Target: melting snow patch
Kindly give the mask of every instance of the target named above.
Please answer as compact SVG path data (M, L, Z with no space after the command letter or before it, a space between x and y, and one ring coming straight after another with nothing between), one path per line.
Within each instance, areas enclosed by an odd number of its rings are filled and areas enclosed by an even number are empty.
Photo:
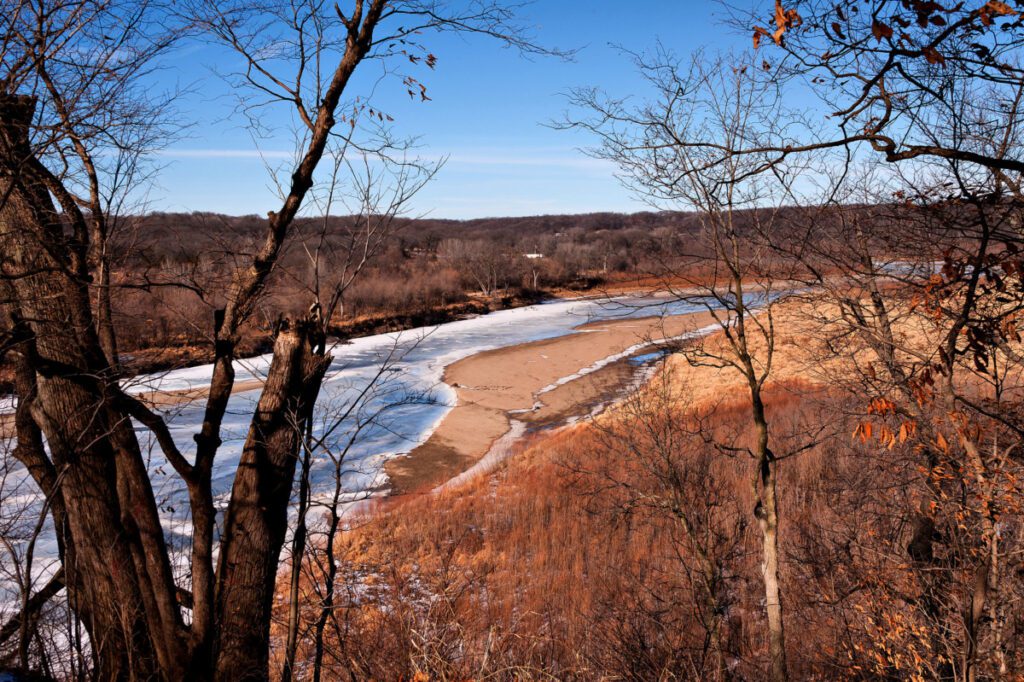
M701 337L722 327L716 323L699 329L666 339L636 344L619 353L614 354L600 360L574 373L561 378L537 392L538 396L552 391L563 385L599 370L608 365L625 358L653 345L661 345L669 342Z

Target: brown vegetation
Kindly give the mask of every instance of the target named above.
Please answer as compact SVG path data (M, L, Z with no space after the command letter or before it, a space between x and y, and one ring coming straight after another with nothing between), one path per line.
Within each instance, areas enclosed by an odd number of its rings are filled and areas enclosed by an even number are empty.
M291 530L293 552L301 557L305 514L293 530L288 515L295 475L306 481L300 455L309 450L314 407L331 357L326 351L325 332L346 294L384 243L401 209L432 174L430 166L390 161L388 140L379 148L382 167L352 179L352 198L359 211L331 241L324 226L307 249L301 300L257 316L276 302L266 292L279 270L302 207L319 204L328 217L351 137L339 141L338 118L358 117L362 107L344 102L349 82L363 60L394 56L389 45L407 31L455 30L482 33L521 49L542 52L523 37L507 7L482 3L468 13L437 3L357 0L347 8L299 3L291 13L245 3L183 2L171 9L157 2L15 2L4 8L0 84L0 348L14 368L17 402L14 448L5 453L25 468L43 500L23 556L3 537L11 558L20 607L3 626L3 645L17 635L15 648L3 653L24 672L56 662L61 675L117 680L258 680L268 676L271 616L281 551ZM240 99L262 96L285 106L302 130L275 209L257 222L247 248L222 251L219 258L138 268L135 282L113 276L115 233L124 239L122 206L146 154L166 139L165 102L147 92L140 80L164 51L191 29L228 49L245 68L234 74ZM157 293L159 315L140 315L144 327L162 327L157 316L172 310L213 350L210 386L191 451L176 442L164 415L122 390L120 356L139 328L115 318L113 291ZM272 331L272 359L222 511L217 508L212 480L235 376L233 363L262 319ZM151 435L187 497L187 543L179 548L166 535L137 422ZM33 546L50 518L61 566L43 592L35 592L32 576ZM67 627L44 642L35 629L40 610L60 592L66 593ZM283 65L274 59L280 34L267 34L268 21L300 46ZM156 337L163 344L180 335L167 326ZM285 80L266 71L268 61L289 72ZM415 26L395 26L396 13ZM295 660L289 656L283 673L290 676ZM310 60L318 65L315 76L306 75Z
M383 59L383 78L427 96L419 77L437 63L425 44L434 31L475 32L529 53L560 54L532 44L508 5L494 0L364 0L284 3L15 0L0 18L0 346L17 401L0 461L2 571L15 603L0 625L0 664L66 679L609 679L1010 681L1024 676L1024 158L1024 2L945 3L911 0L769 2L729 14L753 40L753 53L679 59L664 49L633 56L651 100L576 90L567 126L592 135L627 185L671 213L410 223L404 209L438 166L416 162L349 82L364 60ZM702 303L717 326L716 336L677 345L657 377L615 408L577 427L529 434L506 467L489 476L349 518L348 453L381 412L361 409L396 357L383 360L359 397L342 405L316 405L328 365L327 336L418 324L533 299L538 291L623 286L646 273L679 300ZM140 79L175 42L194 32L232 52L241 70L227 76L257 132L264 107L283 107L295 125L295 158L272 171L281 201L266 217L131 216L123 202L149 173L144 159L174 131L169 101L149 91ZM508 424L508 412L532 407L542 385L623 346L597 334L567 362L536 363L537 343L465 361L449 373L466 402L463 443L442 430L415 475L459 470ZM200 358L213 360L201 421L183 442L159 410L122 389L125 371ZM263 348L272 359L226 495L215 494L236 358ZM43 580L34 561L37 544L52 538L58 560ZM572 397L553 390L534 427L547 426ZM353 428L330 443L313 429L315 415ZM181 490L182 517L158 493L158 474ZM514 381L474 375L484 360ZM420 404L422 395L402 395L381 410ZM333 482L313 490L314 460Z
M768 657L759 583L759 539L747 511L754 501L742 456L723 454L711 442L742 445L754 439L741 376L714 368L696 367L679 355L668 362L656 381L595 422L526 439L504 469L457 489L379 509L338 540L337 551L349 588L330 619L333 675L378 678L474 679L486 676L573 679L759 679ZM794 301L780 307L779 370L766 392L767 416L781 433L817 432L828 424L827 437L780 469L779 496L784 536L781 576L796 636L787 640L790 674L797 679L934 678L938 658L963 646L966 631L961 620L939 638L945 651L934 650L935 623L923 621L913 605L920 596L913 565L900 558L910 534L913 506L906 503L926 490L924 478L904 456L917 447L910 441L879 447L874 440L854 436L862 408L854 396L826 387L821 378L850 370L852 357L820 361L827 337L815 320L815 302ZM1006 664L1011 671L1024 664L1021 611L1013 608L1003 626ZM950 606L972 594L972 575L955 569L949 576ZM1002 588L1006 605L1024 597L1024 585L1015 577Z

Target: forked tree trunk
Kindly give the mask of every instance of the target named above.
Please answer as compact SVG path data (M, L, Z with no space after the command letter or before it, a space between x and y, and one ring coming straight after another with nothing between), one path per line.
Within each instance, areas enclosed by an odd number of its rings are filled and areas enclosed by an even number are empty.
M156 502L131 418L100 339L91 307L85 245L65 234L65 218L55 208L51 195L53 178L33 155L27 135L36 102L30 97L4 96L0 98L0 275L11 300L9 313L20 339L16 349L20 402L17 420L19 443L14 452L50 499L51 514L59 532L69 596L88 632L97 666L96 677L103 680L264 679L268 676L270 609L303 424L309 421L329 359L325 354L323 336L312 322L283 323L275 340L274 357L239 466L225 523L213 621L217 640L198 637L184 624Z
M249 431L224 522L217 571L213 571L214 512L210 481L234 376L231 366L239 328L248 318L275 265L291 225L309 189L335 122L334 114L354 70L373 46L373 33L388 0L375 0L357 3L353 18L340 17L347 29L344 53L318 106L312 134L280 210L269 214L266 239L249 266L236 269L226 306L215 321L216 350L211 386L193 464L180 453L161 418L119 390L116 373L116 339L109 317L109 274L90 259L90 230L78 202L34 154L28 137L36 101L31 97L0 94L0 273L11 292L10 314L27 332L17 351L32 376L21 382L25 409L19 409L19 438L26 433L26 446L15 451L49 497L56 526L63 530L65 573L71 600L87 629L101 679L189 680L267 679L271 609L292 484L304 424L309 421L328 362L321 329L309 319L282 325L277 336L269 376ZM151 484L133 426L132 414L154 432L188 489L193 520L191 624L185 624ZM94 313L89 288L98 284L100 293Z
M272 364L240 460L225 521L218 571L217 608L220 618L217 649L216 679L266 679L269 654L270 620L280 552L287 530L287 512L304 426L309 419L330 359L323 351L323 339L310 323L285 324L277 334Z

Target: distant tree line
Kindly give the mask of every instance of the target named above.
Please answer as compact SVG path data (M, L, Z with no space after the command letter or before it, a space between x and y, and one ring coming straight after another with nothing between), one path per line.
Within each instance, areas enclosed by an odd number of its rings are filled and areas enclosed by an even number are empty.
M657 270L656 264L673 253L675 243L695 228L692 214L666 212L627 214L605 213L468 220L396 219L392 238L371 256L334 313L336 323L370 315L410 314L464 302L471 298L533 297L561 289L584 290ZM125 219L126 226L111 246L113 310L123 328L122 341L125 351L202 343L203 321L219 303L216 295L237 263L260 245L262 217L197 213L155 213ZM294 293L304 287L313 266L306 254L315 242L325 249L342 246L358 217L335 216L328 219L297 219L294 238L283 250L272 276L271 295L282 308L297 313L302 305ZM337 264L328 255L318 266L328 275ZM271 328L274 319L256 317L256 327Z

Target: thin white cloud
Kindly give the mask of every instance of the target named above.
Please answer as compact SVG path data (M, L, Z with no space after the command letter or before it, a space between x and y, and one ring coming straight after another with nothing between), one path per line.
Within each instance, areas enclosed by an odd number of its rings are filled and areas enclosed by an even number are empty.
M412 155L424 161L439 161L447 158L447 166L498 166L559 167L572 169L610 172L614 170L613 164L604 160L590 158L583 155L568 155L564 153L552 155L550 149L537 150L537 154L531 154L529 150L509 150L495 149L489 150L455 151L444 154L431 152ZM158 151L157 155L167 158L190 159L291 160L296 156L295 151L279 150L235 149L181 149L172 148Z
M294 151L246 149L181 149L171 148L157 151L156 155L169 158L196 159L293 159L295 155Z

